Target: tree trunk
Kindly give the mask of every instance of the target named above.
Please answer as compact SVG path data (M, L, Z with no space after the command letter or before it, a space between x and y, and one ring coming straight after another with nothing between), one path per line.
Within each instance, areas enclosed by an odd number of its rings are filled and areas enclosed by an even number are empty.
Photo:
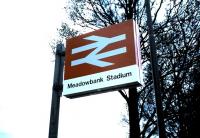
M164 119L162 103L161 90L159 80L160 82L159 74L157 57L155 41L153 30L153 26L151 14L150 1L151 0L145 0L146 10L147 18L147 22L149 37L150 50L151 56L152 73L153 75L152 77L153 79L156 102L157 116L157 121L159 132L159 137L162 138L166 138L165 131Z

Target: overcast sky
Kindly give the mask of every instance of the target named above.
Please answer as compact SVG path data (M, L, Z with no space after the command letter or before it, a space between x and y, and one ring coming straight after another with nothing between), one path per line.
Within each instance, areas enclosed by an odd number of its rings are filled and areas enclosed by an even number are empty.
M5 0L0 2L0 83L0 138L44 138L48 137L49 122L51 98L51 91L53 79L54 66L52 53L49 44L56 35L56 28L58 28L64 18L64 13L65 0ZM125 138L127 128L124 128L120 121L125 109L125 102L118 92L112 92L114 93L109 93L71 100L64 97L61 98L60 120L59 129L59 138Z

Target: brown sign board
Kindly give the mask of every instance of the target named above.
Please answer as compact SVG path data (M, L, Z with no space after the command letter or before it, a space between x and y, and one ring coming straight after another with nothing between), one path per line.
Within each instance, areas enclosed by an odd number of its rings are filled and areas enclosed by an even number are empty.
M137 25L133 20L130 20L91 32L72 38L68 39L66 43L66 52L64 80L64 86L63 93L66 97L73 98L94 94L125 88L131 87L135 87L141 85L142 81L140 48L139 37L139 33Z

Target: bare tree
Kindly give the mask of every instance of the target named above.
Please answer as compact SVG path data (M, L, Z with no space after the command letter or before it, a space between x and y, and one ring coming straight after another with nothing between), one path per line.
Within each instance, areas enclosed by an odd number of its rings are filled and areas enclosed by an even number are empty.
M159 2L152 0L151 3L152 20L158 57L158 63L160 67L159 74L160 72L161 93L164 115L164 120L166 135L168 137L193 137L195 133L198 136L194 122L199 120L198 114L199 115L197 103L199 103L199 93L198 95L199 86L200 54L200 39L200 5L198 0L191 0L164 1L162 0ZM149 35L147 29L147 18L146 18L144 1L124 0L71 0L68 6L66 6L66 12L68 12L69 18L74 24L74 28L66 23L64 23L59 30L61 37L72 37L81 33L81 30L76 30L77 26L81 27L85 30L93 30L104 27L124 21L128 19L135 19L138 23L141 35L141 44L144 74L144 83L145 85L136 92L134 103L135 107L138 105L140 128L140 137L148 138L158 135L156 107L155 104L155 97L154 92L150 62L150 49L148 41ZM120 92L129 105L134 100L130 100L130 95L122 90ZM160 12L165 7L165 13L161 21ZM128 119L125 121L129 122ZM192 106L195 108L190 108Z

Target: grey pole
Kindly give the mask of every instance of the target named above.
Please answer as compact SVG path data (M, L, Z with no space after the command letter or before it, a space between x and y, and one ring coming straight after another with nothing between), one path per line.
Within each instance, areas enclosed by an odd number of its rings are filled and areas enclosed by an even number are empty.
M162 103L161 90L159 81L160 75L158 69L158 63L156 49L155 40L153 30L153 26L151 14L150 4L150 0L145 0L146 10L147 18L147 22L149 37L150 50L151 60L153 79L155 93L157 114L157 121L159 133L159 137L161 138L165 138L166 137L165 132L165 128L164 119Z
M140 127L139 122L140 122L139 118L138 103L138 97L139 97L137 92L137 88L136 87L134 88L129 88L129 97L127 101L128 106L129 118L129 138L140 138ZM129 12L132 14L128 16L128 19L132 19L134 17L135 20L136 18L136 2L137 4L138 0L133 0L135 1L131 0L129 4L134 5L132 9L131 7L130 10L133 10ZM135 17L134 15L135 13Z
M58 134L59 115L60 102L60 98L63 88L63 66L64 68L65 49L63 45L64 44L58 44L56 48L55 63L54 72L54 76L52 92L52 96L51 111L50 117L49 132L49 138L57 138Z
M129 138L140 138L140 132L139 119L138 104L138 97L137 88L130 88L129 91L128 105L129 115Z

